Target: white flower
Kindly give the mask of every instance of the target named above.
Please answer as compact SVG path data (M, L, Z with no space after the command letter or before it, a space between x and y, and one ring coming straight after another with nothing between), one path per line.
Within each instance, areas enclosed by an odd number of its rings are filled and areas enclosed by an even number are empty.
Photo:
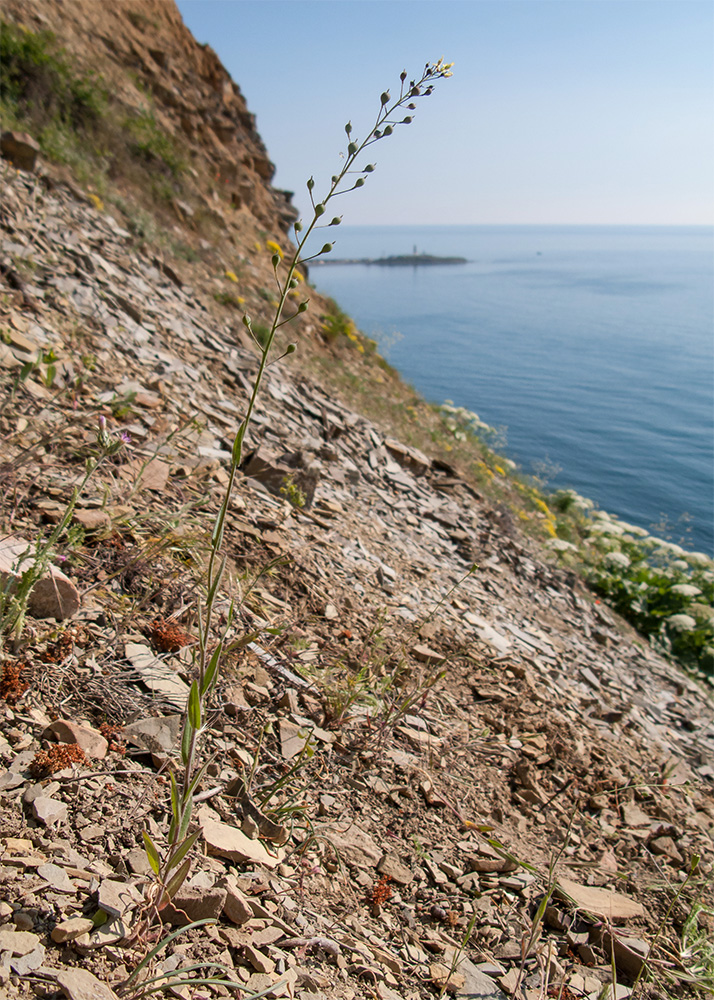
M606 556L604 561L607 565L615 567L628 568L631 564L631 560L624 553L617 551L613 551Z
M620 536L625 534L624 529L619 525L608 520L600 520L599 522L591 526L589 530L589 534L594 534L603 535L601 534Z
M640 538L648 537L648 532L644 529L638 526L630 524L622 521L618 523L628 534Z
M676 559L672 564L672 568L681 571L685 571L689 568L689 564L685 561L681 559Z
M554 538L549 540L546 544L547 547L555 551L566 551L571 550L576 551L576 546L566 540L558 538Z
M699 595L703 592L697 587L690 584L676 584L671 588L671 592L677 594L688 597L694 597Z
M678 631L690 631L696 628L697 623L695 619L689 615L680 613L671 616L666 619L670 627Z
M686 553L686 558L689 564L696 566L707 567L712 565L712 559L704 553L698 552Z
M714 620L714 608L713 606L701 603L692 603L689 608L689 610L697 619L697 620L706 622Z
M682 557L686 555L685 550L680 546L674 543L662 540L658 540L658 547L661 551L666 552L679 557Z

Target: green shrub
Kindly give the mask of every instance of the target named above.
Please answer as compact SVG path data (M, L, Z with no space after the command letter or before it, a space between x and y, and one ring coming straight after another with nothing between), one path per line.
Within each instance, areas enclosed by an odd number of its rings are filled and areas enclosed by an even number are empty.
M129 137L129 148L135 155L155 165L162 165L173 177L177 177L184 171L185 163L177 148L173 137L164 131L156 119L153 110L139 112L134 116L125 119L124 126Z
M19 117L28 119L40 130L55 121L75 130L89 130L95 126L105 111L107 100L106 91L97 78L76 73L68 62L62 49L58 48L54 36L49 32L34 33L16 25L0 22L0 91L4 101Z

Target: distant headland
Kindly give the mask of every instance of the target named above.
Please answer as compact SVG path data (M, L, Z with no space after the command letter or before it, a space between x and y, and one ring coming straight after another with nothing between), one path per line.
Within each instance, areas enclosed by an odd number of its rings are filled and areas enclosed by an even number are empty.
M311 262L310 267L325 265L363 265L388 266L423 266L464 264L468 262L466 258L457 256L438 256L415 252L411 254L397 255L373 259L369 258L356 258L346 259L319 257Z

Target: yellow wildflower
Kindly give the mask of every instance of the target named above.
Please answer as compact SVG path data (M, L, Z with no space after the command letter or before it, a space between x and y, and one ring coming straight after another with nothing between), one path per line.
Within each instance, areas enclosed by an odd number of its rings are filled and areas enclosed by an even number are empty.
M497 465L495 465L495 471L499 473L502 477L506 475L505 471L501 466Z
M304 281L304 277L300 271L296 270L293 273L293 278L299 282L303 282Z
M230 270L226 270L225 277L234 282L238 284L238 277L234 272Z
M98 212L102 212L104 209L104 204L102 200L94 193L90 193L88 196L94 205Z
M281 261L283 257L283 252L280 246L274 241L269 240L265 243L267 248L272 254L276 254L280 257Z

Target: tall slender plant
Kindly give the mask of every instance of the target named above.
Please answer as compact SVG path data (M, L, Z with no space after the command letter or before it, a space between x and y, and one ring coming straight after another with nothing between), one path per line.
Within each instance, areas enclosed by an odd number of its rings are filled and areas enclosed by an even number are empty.
M339 196L364 186L366 178L376 168L372 162L359 167L358 162L369 147L393 134L397 126L410 124L418 99L431 95L435 80L451 76L451 65L440 59L435 63L427 63L420 78L407 83L407 71L401 73L398 97L392 98L388 90L381 94L375 123L362 141L354 137L351 121L345 125L347 145L340 171L332 177L324 197L316 197L314 178L306 181L313 213L308 223L298 220L294 225L296 248L286 260L278 243L269 243L278 302L268 335L256 336L250 316L244 315L243 322L259 350L259 364L245 413L232 445L228 482L212 531L204 597L198 608L198 642L196 660L196 676L191 685L184 714L180 751L182 775L170 770L171 796L171 818L167 845L161 853L147 832L143 834L146 852L155 877L146 912L147 921L166 905L179 889L190 869L189 853L200 833L188 834L195 790L205 774L209 760L197 766L199 743L205 720L207 703L219 677L221 659L233 618L232 603L217 645L211 650L214 621L219 590L226 564L223 548L226 520L242 456L243 446L272 349L277 331L308 309L308 299L303 299L291 315L284 315L291 292L298 288L301 276L300 265L333 251L333 244L327 241L317 253L307 254L307 244L316 229L336 227L342 222L341 215L324 222L330 203ZM290 344L280 358L295 352L296 345Z

